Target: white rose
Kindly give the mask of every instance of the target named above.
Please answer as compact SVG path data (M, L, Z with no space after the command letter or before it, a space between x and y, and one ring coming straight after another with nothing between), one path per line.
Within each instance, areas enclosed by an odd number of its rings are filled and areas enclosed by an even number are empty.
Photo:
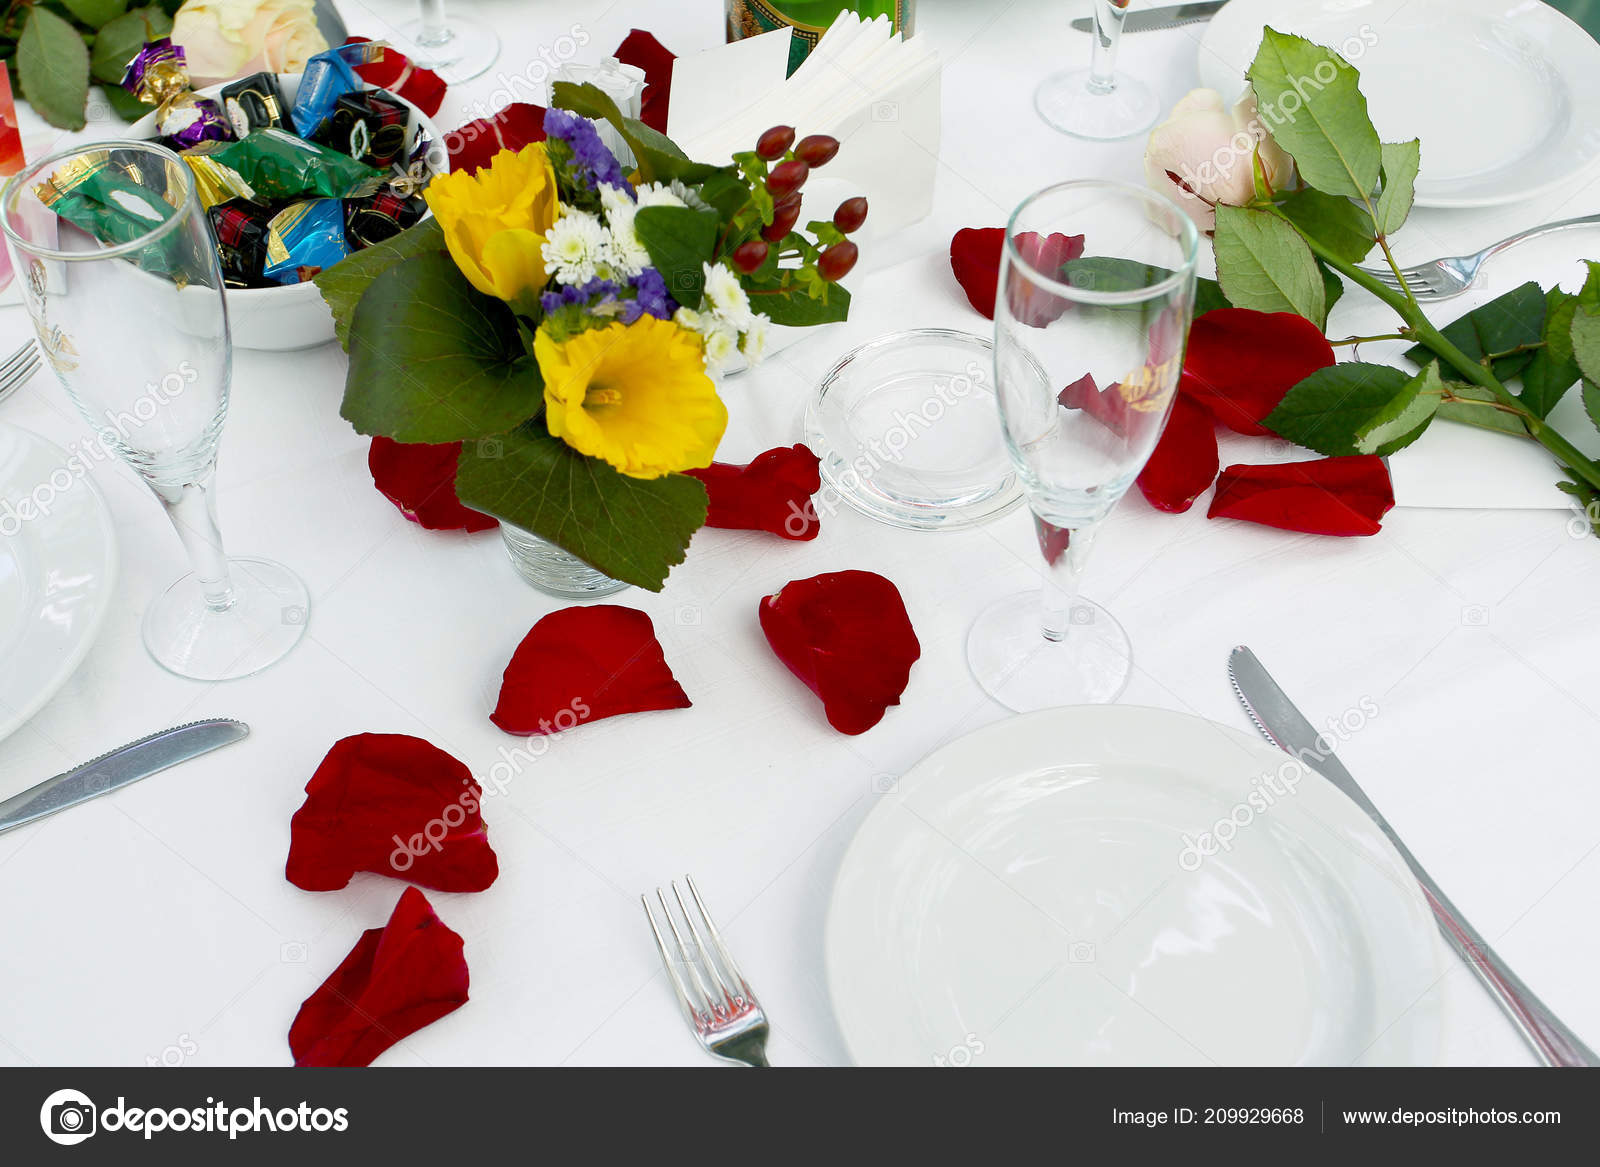
M1273 140L1258 114L1253 93L1248 90L1230 111L1216 90L1196 89L1180 100L1167 118L1150 133L1145 155L1147 184L1172 198L1203 231L1214 229L1214 205L1219 202L1240 205L1250 202L1254 192L1252 157L1259 143L1264 173L1276 190L1292 179L1293 161Z
M316 24L314 0L187 0L174 17L171 40L183 48L193 84L196 88L260 71L296 73L304 70L307 58L330 47Z

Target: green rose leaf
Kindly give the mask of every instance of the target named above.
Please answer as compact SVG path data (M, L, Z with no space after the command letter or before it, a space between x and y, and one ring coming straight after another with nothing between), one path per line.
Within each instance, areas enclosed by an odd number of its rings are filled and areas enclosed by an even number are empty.
M1307 236L1315 239L1338 257L1352 263L1363 260L1376 243L1370 219L1362 208L1347 198L1326 194L1309 187L1284 199L1278 209Z
M61 129L80 130L86 125L85 109L89 85L89 54L80 34L67 20L46 8L31 7L15 53L20 84L27 100L48 123Z
M1200 276L1196 281L1195 300L1193 314L1195 319L1213 309L1232 307L1218 281Z
M1583 386L1581 397L1586 413L1596 428L1600 430L1600 385L1595 382L1585 379Z
M1401 143L1382 143L1381 148L1382 187L1375 204L1374 224L1378 233L1387 237L1398 230L1409 214L1414 198L1414 186L1420 163L1420 140L1414 139Z
M614 127L633 151L640 175L644 182L665 181L676 178L690 184L702 181L724 168L691 161L667 136L637 120L625 117L610 97L593 84L558 81L552 85L552 104L594 120L604 120Z
M1589 390L1600 383L1600 266L1590 261L1590 274L1583 288L1575 299L1569 333L1570 347L1573 359L1585 379L1585 404L1589 402Z
M127 6L127 0L59 0L62 4L78 21L92 29L100 29L109 22L125 13Z
M349 330L349 366L341 414L362 434L381 434L403 442L438 443L500 435L536 414L543 404L542 381L536 361L526 353L513 312L502 302L476 292L447 255L435 253L404 259L374 279L359 300Z
M91 60L92 75L97 80L118 88L128 65L145 42L169 35L173 26L171 17L160 8L152 5L127 11L104 24L96 35ZM145 112L152 108L138 103ZM125 91L121 91L133 101L138 101Z
M692 534L704 523L708 498L700 482L681 473L645 480L622 475L602 461L579 454L535 420L497 438L463 444L457 471L456 490L465 504L549 539L609 576L654 591L660 591L671 567L683 561Z
M703 265L706 257L712 254L721 223L716 212L676 206L651 206L639 210L634 219L636 233L648 252L654 265L661 273L674 300L687 307L697 308L701 301L705 279Z
M1538 284L1530 281L1473 310L1441 330L1442 335L1471 359L1478 361L1491 354L1506 354L1492 361L1492 373L1503 382L1519 374L1532 360L1532 353L1512 351L1538 344L1542 337L1546 308L1546 295ZM1406 351L1405 356L1420 367L1436 355L1419 343Z
M1430 382L1427 372L1411 378L1395 367L1349 361L1318 370L1291 388L1262 424L1285 438L1331 457L1369 453L1386 455L1410 443L1425 429L1442 394L1435 368Z
M1572 497L1577 508L1590 524L1591 529L1596 536L1600 538L1600 492L1578 475L1572 472L1569 467L1561 467L1570 477L1556 483L1557 488Z
M1216 208L1215 248L1221 289L1233 306L1267 312L1295 312L1321 326L1326 316L1326 291L1313 254L1292 226L1268 212L1222 204Z
M442 229L436 219L428 218L387 240L353 253L314 277L314 281L334 316L336 336L342 348L349 350L349 331L358 304L367 289L379 276L404 260L429 253L443 252L446 246Z
M1522 374L1523 389L1519 398L1537 417L1545 418L1581 375L1573 353L1572 328L1579 297L1562 291L1559 287L1553 287L1546 292L1546 311L1542 331L1543 347L1535 351Z
M1382 161L1381 143L1368 115L1366 99L1360 92L1358 71L1331 50L1298 36L1281 33L1268 27L1248 74L1263 122L1275 140L1295 160L1303 180L1323 193L1365 200L1378 185Z
M1341 276L1319 258L1317 262L1323 284L1325 297L1325 315L1330 314L1337 302L1341 299L1345 292L1345 285Z
M1481 428L1526 437L1528 431L1518 416L1497 407L1497 398L1490 390L1470 383L1451 381L1444 384L1450 399L1439 404L1436 417Z

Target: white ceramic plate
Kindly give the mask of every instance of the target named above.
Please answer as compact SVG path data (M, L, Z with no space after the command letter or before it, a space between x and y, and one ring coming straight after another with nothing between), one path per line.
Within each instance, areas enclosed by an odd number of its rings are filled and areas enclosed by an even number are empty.
M108 611L116 576L117 556L111 516L100 493L87 476L82 455L74 455L25 430L0 423L0 662L0 740L12 733L49 700L84 659Z
M1373 122L1386 142L1421 137L1423 158L1415 192L1417 205L1440 207L1488 206L1529 198L1559 186L1600 158L1600 46L1579 25L1546 4L1524 0L1231 0L1207 26L1198 54L1201 83L1232 98L1241 92L1265 25L1296 33L1343 53L1359 69Z
M1439 1017L1423 994L1447 968L1436 925L1417 885L1392 847L1356 807L1314 773L1294 782L1293 759L1239 731L1170 711L1124 706L1051 709L998 722L938 749L907 773L866 819L841 864L826 924L826 966L837 1019L853 1059L864 1065L1432 1064L1438 1054ZM1206 832L1228 844L1204 856Z

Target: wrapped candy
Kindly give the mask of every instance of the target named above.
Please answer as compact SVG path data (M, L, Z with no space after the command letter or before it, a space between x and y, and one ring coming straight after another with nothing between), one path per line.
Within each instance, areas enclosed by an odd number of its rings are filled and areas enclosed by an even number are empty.
M239 173L208 154L191 152L179 155L192 171L197 198L204 210L234 199L254 200L256 196L254 189Z
M196 151L236 171L263 199L280 200L312 195L333 199L363 197L374 192L384 179L379 171L335 150L299 138L280 128L260 129L235 142L207 144Z
M226 285L230 287L256 287L268 284L263 275L265 265L268 230L271 212L251 202L240 200L233 200L209 208L208 214Z
M354 67L379 60L385 51L382 42L370 41L346 44L314 55L307 62L291 113L293 128L304 137L311 138L332 113L339 98L345 94L364 89L364 84L354 71Z
M205 141L226 141L233 137L228 121L217 103L193 93L182 47L173 44L168 37L145 43L128 66L120 84L142 102L156 107L156 126L159 134L172 140L179 150Z
M321 123L313 140L339 150L374 167L387 168L404 157L409 111L404 104L384 92L349 92L338 98L331 114Z
M343 206L338 199L324 198L293 203L273 217L269 223L266 244L266 263L262 275L277 283L300 283L307 275L302 269L320 270L333 265L348 254L350 249L345 234Z
M275 75L268 72L259 72L224 86L220 93L223 109L238 137L243 138L254 130L272 127L284 128L288 109Z
M168 191L166 198L135 178L114 149L88 151L60 167L33 190L42 205L106 243L121 244L141 237L173 216L180 192Z
M420 194L408 196L398 195L391 187L365 199L347 201L345 205L346 221L346 236L352 249L360 249L385 241L418 222L426 210L426 201Z

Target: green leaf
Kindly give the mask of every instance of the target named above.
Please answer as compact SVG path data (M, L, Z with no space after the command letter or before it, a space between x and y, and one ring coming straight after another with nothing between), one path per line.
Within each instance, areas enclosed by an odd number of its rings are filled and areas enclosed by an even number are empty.
M1422 432L1433 411L1429 408L1415 428L1393 434L1376 442L1363 443L1363 435L1402 419L1417 420L1409 413L1416 398L1434 393L1424 375L1409 377L1399 369L1384 365L1349 362L1319 369L1290 389L1262 424L1285 438L1331 457L1372 452L1383 456L1405 446Z
M1546 308L1545 294L1538 284L1530 281L1475 309L1440 330L1442 335L1470 358L1480 362L1488 354L1510 352L1521 347L1539 344L1542 337ZM1517 375L1533 359L1530 351L1499 357L1492 363L1492 373L1503 382ZM1420 343L1405 352L1404 356L1420 366L1437 355Z
M1570 477L1556 483L1556 487L1573 498L1575 508L1583 518L1587 520L1594 534L1600 537L1600 492L1568 467L1562 465L1561 469Z
M1319 258L1317 262L1324 288L1325 300L1325 317L1322 324L1326 325L1326 316L1331 313L1335 305L1343 296L1346 290L1344 281L1340 275Z
M85 110L89 84L89 55L79 32L66 20L47 9L36 6L30 9L17 49L16 62L20 81L28 101L48 123L61 129L80 130L86 125Z
M1331 50L1298 36L1281 33L1269 27L1247 74L1256 95L1260 116L1278 145L1295 159L1302 179L1323 193L1364 199L1377 187L1381 168L1381 144L1367 112L1366 100L1359 90L1359 72Z
M726 167L707 178L701 185L700 196L707 204L715 208L724 222L730 220L750 200L750 191L734 167Z
M687 307L697 308L701 301L705 279L703 265L715 247L720 221L716 212L673 206L654 206L641 209L634 219L636 233L648 252L654 265L661 273L674 300Z
M96 80L118 87L129 63L145 42L169 35L172 28L172 18L159 7L152 5L128 11L105 24L96 35L91 59L92 75Z
M1559 287L1553 287L1546 292L1546 311L1542 329L1543 347L1535 351L1522 374L1523 388L1519 398L1537 417L1545 418L1581 375L1573 354L1572 341L1572 324L1578 305L1578 297L1562 291Z
M1408 381L1401 392L1357 429L1355 446L1361 454L1388 453L1407 445L1422 433L1440 405L1445 391L1437 362L1431 362L1422 372Z
M78 21L92 29L99 29L126 11L128 0L61 0L62 4Z
M97 87L113 111L124 120L130 122L138 120L151 110L151 106L147 105L119 85L103 83Z
M1598 431L1600 429L1600 384L1585 378L1581 393L1581 397L1586 413Z
M440 443L502 434L536 414L542 406L542 381L536 361L526 353L513 313L504 303L476 292L447 255L434 253L403 260L374 279L360 299L349 330L350 359L341 414L362 434L381 434L403 442Z
M1326 312L1326 294L1313 254L1292 226L1268 212L1220 204L1216 209L1215 245L1220 286L1231 305L1266 312L1293 311L1322 326Z
M1220 283L1212 279L1201 277L1196 280L1195 301L1193 315L1197 318L1209 311L1232 306L1223 292Z
M1445 383L1446 390L1452 398L1465 400L1448 400L1441 403L1435 414L1440 418L1476 427L1525 437L1529 433L1519 417L1493 406L1498 400L1490 390L1470 383L1450 381Z
M671 567L683 561L692 534L703 524L707 509L706 491L698 481L681 473L648 480L624 476L600 460L583 456L547 432L541 422L530 422L497 439L463 443L455 485L463 503L549 539L610 577L659 592Z
M1285 198L1279 206L1280 211L1307 236L1315 239L1338 257L1352 263L1363 260L1376 243L1370 219L1362 208L1348 198L1325 194L1315 189L1307 188Z
M1590 263L1591 273L1584 287L1577 296L1569 336L1572 355L1586 382L1586 403L1588 399L1587 390L1593 385L1600 385L1600 298L1595 293L1600 290L1600 266Z
M552 104L592 119L608 121L618 132L633 151L641 179L647 182L676 178L691 184L700 182L724 168L691 161L667 136L638 120L624 117L612 99L594 84L557 81L552 85Z
M429 217L385 241L353 253L314 277L314 281L331 310L335 323L336 336L342 348L348 351L350 327L360 300L373 281L403 260L445 249L443 232L437 220Z
M1414 186L1420 163L1420 140L1414 139L1401 143L1383 143L1381 147L1382 167L1382 187L1376 200L1374 220L1377 232L1385 236L1391 235L1400 228L1409 214L1414 199Z
M775 324L786 324L793 328L808 328L816 324L832 324L850 316L850 294L841 284L829 284L826 296L814 299L806 293L804 288L795 287L783 292L767 292L761 289L751 289L750 306L758 312L765 312Z

